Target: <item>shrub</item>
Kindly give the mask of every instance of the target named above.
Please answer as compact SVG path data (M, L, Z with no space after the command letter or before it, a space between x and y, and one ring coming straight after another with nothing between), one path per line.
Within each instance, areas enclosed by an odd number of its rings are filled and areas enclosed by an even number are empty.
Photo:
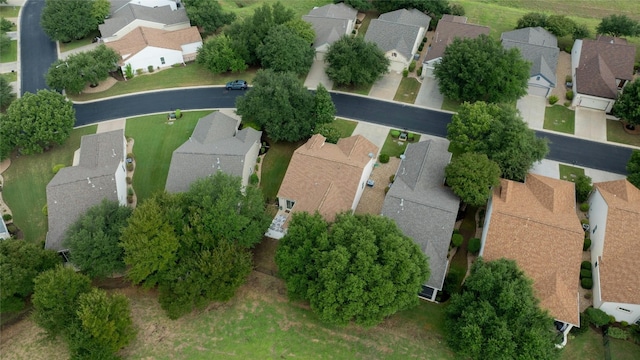
M127 163L126 166L127 171L132 171L134 170L134 166L133 163Z
M576 335L582 334L588 331L590 324L590 319L587 313L580 313L580 327L574 327L569 331L573 334L577 334Z
M405 68L403 71L402 75L404 76L402 77L408 77L409 71L409 70Z
M52 171L54 174L58 174L56 173L60 171L59 170L65 167L67 167L63 164L57 164L53 166Z
M585 202L580 205L580 211L585 212L587 212L589 209L590 208L588 203Z
M128 63L125 67L125 75L127 79L130 79L134 77L134 73L132 69L132 67L130 63Z
M256 162L258 164L260 164L261 160L261 157L257 157Z
M585 251L589 250L590 247L592 242L590 238L585 238L584 240L583 247L583 251Z
M134 191L132 187L128 187L127 190L127 194L130 195L134 195Z
M572 50L572 45L568 45L570 46L566 46L564 49L564 51L570 54Z
M468 249L468 251L474 254L477 254L479 251L481 247L481 239L477 238L473 238L469 240Z
M421 52L424 48L424 44L420 44L418 48L418 51Z
M259 169L259 165L256 164L254 167L254 171L256 171L256 173Z
M176 118L181 118L182 116L181 111L180 109L176 109L175 112Z
M453 234L451 240L452 243L454 247L458 247L462 244L464 239L462 235L460 234Z
M155 70L153 65L149 65L147 68L149 73L155 72L153 71Z
M593 285L593 280L589 278L584 278L582 279L581 280L581 284L582 288L589 290L592 289Z
M141 68L137 69L136 68L136 73L137 75L141 75L143 73L143 69Z
M256 173L252 173L250 177L249 182L251 185L257 185L259 182L259 178L257 174Z
M408 133L407 138L410 141L414 141L415 137L415 134L411 133Z
M379 158L379 162L382 163L388 163L389 161L389 155L387 154L380 154Z
M592 268L591 262L587 260L583 261L582 261L581 265L581 269L584 269L591 270Z
M592 277L592 272L591 270L581 269L580 273L580 277L583 278L587 278L591 279Z
M580 174L575 180L575 188L576 198L578 202L586 202L591 192L593 187L592 184L592 180L590 177L583 174Z
M574 81L572 79L572 75L569 74L565 76L565 82L570 82Z
M422 72L422 66L418 67L417 71L417 75L420 76L421 76Z
M355 29L353 31L352 29L352 34L355 35L357 34L355 33L357 33Z
M127 153L127 158L135 159L135 157L133 153L132 152L128 152L130 153Z
M565 107L570 107L571 105L571 101L565 101L564 104Z
M409 69L409 72L413 72L415 70L416 66L416 61L411 61L411 62L408 69Z
M620 324L622 327L626 327L630 324L626 321L621 321Z
M132 178L127 176L126 178L126 182L128 185L132 184Z
M127 202L130 204L134 203L133 202L133 195L127 195Z
M427 42L427 40L428 42L427 37L424 37L421 42L423 44Z
M549 104L553 105L558 102L558 97L555 95L551 95L548 99Z
M629 336L627 330L621 328L613 327L609 327L607 333L609 337L616 339L627 340Z
M48 215L48 206L49 205L45 204L42 209L42 213L46 216Z
M588 219L584 218L586 219L581 219L581 224L589 224L589 219Z
M572 100L574 96L574 94L572 90L568 90L565 95L566 99L568 100Z
M393 138L398 138L400 135L400 131L398 130L392 130L391 129L390 134Z
M11 221L12 219L12 215L10 214L3 214L2 218L3 218L4 221Z
M389 178L390 183L393 183L395 180L395 173L393 176L392 174Z

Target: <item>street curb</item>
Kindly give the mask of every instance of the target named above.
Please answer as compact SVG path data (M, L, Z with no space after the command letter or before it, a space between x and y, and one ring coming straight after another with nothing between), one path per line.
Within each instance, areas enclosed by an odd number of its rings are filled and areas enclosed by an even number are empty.
M192 89L215 88L224 88L224 85L202 85L204 86L199 86L179 87L173 88L157 89L139 92L133 93L124 94L101 98L92 100L82 101L75 101L68 99L74 104L80 104L78 105L86 104L125 97L143 94L171 91L180 90ZM187 110L193 110L192 108Z

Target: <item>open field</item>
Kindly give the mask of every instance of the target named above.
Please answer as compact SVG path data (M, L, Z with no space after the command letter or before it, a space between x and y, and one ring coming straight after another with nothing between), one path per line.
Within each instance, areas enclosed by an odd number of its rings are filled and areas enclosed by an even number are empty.
M272 4L279 0L220 0L218 1L224 10L235 13L239 19L242 19L253 14L255 10L265 3ZM312 9L317 6L317 7L325 5L332 2L331 0L296 0L294 1L281 1L286 7L293 10L298 18L306 14Z

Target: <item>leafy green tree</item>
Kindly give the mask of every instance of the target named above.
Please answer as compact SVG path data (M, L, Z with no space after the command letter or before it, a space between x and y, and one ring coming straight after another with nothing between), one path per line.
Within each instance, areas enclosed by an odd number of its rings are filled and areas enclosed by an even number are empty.
M499 185L500 171L499 165L490 160L485 154L469 153L465 153L453 159L445 169L446 179L447 183L455 194L459 196L464 203L474 206L481 206L486 204L491 192L491 187Z
M627 180L635 186L640 189L640 150L633 150L630 158L626 166L627 174L628 172Z
M235 13L224 11L218 1L214 0L185 0L185 6L187 14L193 25L201 27L206 32L213 32L225 25L230 24L236 19Z
M198 49L198 53L196 58L196 62L203 65L216 74L224 73L228 71L237 72L243 71L247 69L247 66L242 57L236 53L232 46L231 41L225 34L221 34L205 42L202 47Z
M340 3L344 2L345 4L350 6L360 11L364 11L371 10L373 7L372 2L368 0L334 0L334 3Z
M79 297L83 294L91 291L91 282L88 277L76 272L72 267L65 267L60 265L54 269L48 270L42 273L35 278L34 292L32 298L32 302L34 307L33 318L37 325L44 329L50 337L67 334L67 330L73 323L78 321L76 311Z
M52 39L56 41L68 42L72 40L81 39L97 28L99 23L95 15L93 5L94 0L46 0L42 13L41 21L41 25L45 33Z
M119 241L122 230L126 225L132 211L130 207L121 206L115 201L109 201L105 199L102 203L91 208L68 229L64 244L70 249L70 261L81 271L92 278L109 276L114 273L123 271L125 268L123 248L119 246Z
M380 13L384 13L404 8L408 9L413 8L434 16L439 19L443 14L447 14L449 9L449 4L448 0L395 0L393 1L376 1L372 3Z
M312 309L324 322L343 325L353 321L360 325L373 326L398 311L416 305L418 301L417 294L429 275L428 262L421 250L411 239L403 235L393 220L381 216L340 214L330 228L319 215L295 214L290 224L288 234L280 241L276 254L276 260L282 277L286 282L290 298L309 300Z
M13 92L13 88L5 76L0 76L0 111L4 112L8 107L15 99L17 95Z
M498 42L482 34L479 38L469 39L456 38L445 50L441 62L435 65L434 75L438 80L441 93L448 98L458 101L514 102L527 93L527 86L531 64L522 58L517 48L506 49Z
M341 137L341 133L335 127L330 124L321 124L316 127L314 133L316 134L320 134L326 138L326 142L334 144L338 144L337 143Z
M308 44L312 44L314 41L316 36L315 31L310 23L305 21L300 18L294 18L294 19L287 21L284 25L292 30Z
M14 25L12 22L3 17L0 17L0 33L5 33L11 31Z
M1 118L0 131L4 141L10 143L12 148L17 148L21 153L26 155L36 153L40 153L54 144L63 144L68 137L75 123L75 112L71 103L63 95L47 90L39 90L36 94L26 93L20 98L12 102L7 110L7 114Z
M258 46L257 53L263 68L271 69L278 72L283 72L290 71L300 75L306 74L309 70L313 62L315 51L306 40L302 38L292 29L283 24L275 26L271 28L268 35L264 38L263 43Z
M579 39L583 39L591 37L591 32L589 28L588 28L586 24L577 24L577 22L573 30L572 36L574 40Z
M539 303L533 292L532 283L516 265L514 261L503 259L486 263L481 257L473 264L470 275L465 281L462 293L453 295L446 310L447 343L461 356L474 359L553 359L558 357L558 351L555 347L555 333L552 318L544 311L539 308Z
M592 190L592 179L584 174L579 174L575 181L575 186L576 200L581 203L587 201L588 197Z
M10 239L0 241L0 312L13 312L22 310L25 300L33 291L35 277L40 273L56 266L61 260L55 252L42 249L27 241Z
M351 85L355 86L368 85L372 84L388 72L390 62L383 52L375 43L366 42L362 36L353 37L346 35L337 41L331 44L326 55L325 60L328 65L326 72L330 79L339 85Z
M611 319L609 315L605 312L602 310L591 307L586 310L586 311L591 323L595 325L597 327L601 327L610 323Z
M545 27L547 30L558 37L563 37L573 33L577 23L563 15L550 15L547 19Z
M52 64L47 73L45 78L46 82L49 87L58 91L65 91L70 94L79 94L86 87L87 82L80 73L80 63L72 61L70 65L68 61L62 60L58 60Z
M519 181L523 181L532 165L536 162L542 160L548 152L548 147L546 139L537 138L534 131L530 129L518 114L515 108L504 105L489 104L482 102L477 102L473 104L464 103L453 117L451 123L447 126L448 132L447 137L451 142L452 146L462 152L474 152L487 155L488 158L498 164L504 178Z
M237 113L242 116L245 121L257 123L264 129L273 141L287 141L294 142L306 138L311 134L316 122L313 116L313 108L314 104L313 95L303 85L294 73L280 73L269 70L258 70L254 79L252 88L247 91L245 95L236 100Z
M522 16L517 22L516 29L531 27L545 27L547 20L548 16L543 13L533 12L529 12Z
M9 51L10 47L11 47L12 41L10 37L4 33L0 33L0 53Z
M97 23L98 24L102 24L106 18L110 15L110 11L111 3L107 0L92 0L92 7L91 12Z
M640 125L640 80L636 79L625 86L622 93L615 102L612 110L615 115L633 125Z
M335 118L336 110L335 105L333 102L330 94L323 84L319 83L315 93L314 100L314 108L315 124L327 124L332 123Z
M626 36L637 36L640 32L640 26L637 20L632 19L625 15L620 15L614 14L603 18L599 25L595 28L598 34L603 34L610 35L615 37Z
M72 94L80 94L87 84L97 84L109 77L109 72L116 70L120 55L112 49L101 45L90 51L73 54L63 60L58 60L51 65L46 76L47 85L52 88L65 91Z

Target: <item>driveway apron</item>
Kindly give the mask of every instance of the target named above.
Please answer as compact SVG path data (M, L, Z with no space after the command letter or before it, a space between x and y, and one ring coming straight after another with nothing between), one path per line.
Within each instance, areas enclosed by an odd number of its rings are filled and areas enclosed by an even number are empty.
M331 90L333 86L333 82L330 80L326 74L326 65L324 61L315 59L313 63L305 81L303 85L309 89L317 89L318 84L322 83L328 90Z
M423 80L415 101L415 105L423 106L435 109L441 109L444 100L444 96L440 93L437 79L433 77L425 77Z
M370 97L371 97L389 100L393 100L402 79L402 75L395 72L391 72L383 76L383 78L374 83L368 95Z
M577 106L575 114L575 135L578 137L598 141L607 141L606 119L604 111L589 109Z
M526 95L517 101L517 109L519 110L524 121L528 123L529 128L536 129L543 129L545 112L546 108L546 98L539 96L530 95Z

